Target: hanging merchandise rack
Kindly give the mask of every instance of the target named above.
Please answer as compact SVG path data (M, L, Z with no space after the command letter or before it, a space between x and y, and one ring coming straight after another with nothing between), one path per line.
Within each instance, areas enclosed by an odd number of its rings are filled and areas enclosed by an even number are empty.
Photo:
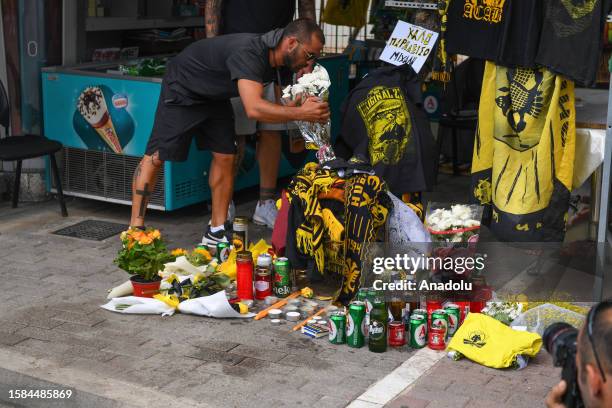
M413 2L407 1L403 1L385 0L385 7L407 8L420 9L431 9L435 10L439 8L439 2L429 3Z

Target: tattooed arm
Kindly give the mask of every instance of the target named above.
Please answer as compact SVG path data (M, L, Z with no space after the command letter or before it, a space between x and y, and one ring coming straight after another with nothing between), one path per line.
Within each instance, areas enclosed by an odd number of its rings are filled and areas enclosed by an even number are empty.
M206 38L211 38L217 36L219 32L221 16L221 9L223 4L223 0L206 0L205 11L205 18Z
M298 0L298 14L299 18L307 18L312 20L316 22L315 0Z

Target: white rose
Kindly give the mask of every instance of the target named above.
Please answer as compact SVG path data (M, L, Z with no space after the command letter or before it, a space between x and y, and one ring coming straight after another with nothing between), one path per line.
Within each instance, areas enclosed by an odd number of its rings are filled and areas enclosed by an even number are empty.
M311 73L304 74L304 75L298 79L298 83L304 85L312 83L314 80L315 79L313 74Z
M296 84L292 86L291 91L292 95L295 96L299 94L304 93L305 90L303 85L301 84Z
M328 89L330 85L329 81L327 81L320 79L318 79L314 81L314 85L321 91Z
M480 224L480 222L476 220L472 219L471 219L464 221L464 225L467 227L479 226Z

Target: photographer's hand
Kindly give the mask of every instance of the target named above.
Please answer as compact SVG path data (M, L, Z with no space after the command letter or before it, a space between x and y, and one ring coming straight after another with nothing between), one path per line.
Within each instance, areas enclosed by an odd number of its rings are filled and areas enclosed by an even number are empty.
M545 401L547 408L567 408L563 403L563 396L566 390L567 386L565 380L561 380L558 384L554 386L548 394Z

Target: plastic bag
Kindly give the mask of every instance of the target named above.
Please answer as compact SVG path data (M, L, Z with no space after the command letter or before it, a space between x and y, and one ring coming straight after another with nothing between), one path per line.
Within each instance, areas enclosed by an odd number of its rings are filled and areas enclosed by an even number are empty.
M424 255L430 251L431 236L420 219L412 209L392 193L387 192L393 203L393 208L389 216L388 223L388 236L389 244L395 249L402 249L412 253L415 250Z
M460 353L471 360L488 367L497 368L505 368L517 365L517 359L519 355L534 357L540 350L542 343L542 337L535 333L514 330L493 318L480 313L469 313L462 325L458 329L448 346L448 351L455 351Z
M565 322L579 329L584 322L585 316L570 310L548 303L534 307L518 316L512 323L510 327L526 327L526 330L533 333L538 333L541 337L547 327L553 323L558 322Z

